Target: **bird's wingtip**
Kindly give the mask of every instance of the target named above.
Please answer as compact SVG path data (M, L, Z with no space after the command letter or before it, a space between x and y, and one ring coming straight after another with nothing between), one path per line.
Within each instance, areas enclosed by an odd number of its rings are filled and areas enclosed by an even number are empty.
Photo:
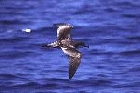
M73 76L70 76L69 74L69 80L71 80Z
M67 23L57 23L52 25L56 27L63 26L69 26L73 27L71 24Z

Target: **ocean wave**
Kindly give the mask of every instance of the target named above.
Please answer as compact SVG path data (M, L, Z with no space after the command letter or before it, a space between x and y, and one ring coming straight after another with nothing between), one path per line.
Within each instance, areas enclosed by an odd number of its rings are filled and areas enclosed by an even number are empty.
M140 55L140 50L130 50L126 51L120 52L121 55Z
M13 20L9 20L5 19L7 20L0 20L0 24L3 25L19 25L20 23L20 25L24 24L28 24L32 22L19 20L15 19Z
M34 54L34 52L28 51L4 51L6 52L2 52L0 55L0 58L7 59L7 60L16 59L23 58L28 56L32 54Z
M1 72L0 76L1 80L2 78L5 79L9 79L10 78L11 79L18 78L18 76L11 74L2 74Z

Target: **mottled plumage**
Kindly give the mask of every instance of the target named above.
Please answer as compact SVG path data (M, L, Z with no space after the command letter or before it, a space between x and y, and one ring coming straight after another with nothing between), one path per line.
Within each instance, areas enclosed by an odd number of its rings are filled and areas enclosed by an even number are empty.
M46 45L45 47L57 47L61 48L64 53L69 56L69 79L71 79L74 75L77 69L80 64L82 55L81 52L80 52L76 49L80 46L88 47L86 46L85 46L84 42L75 41L71 38L70 34L71 28L72 28L74 27L69 24L56 24L54 25L58 27L57 32L57 41L54 42Z

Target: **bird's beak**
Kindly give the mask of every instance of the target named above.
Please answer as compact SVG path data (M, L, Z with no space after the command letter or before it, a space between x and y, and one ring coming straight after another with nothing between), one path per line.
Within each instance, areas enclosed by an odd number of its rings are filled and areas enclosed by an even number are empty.
M74 28L72 25L71 28Z
M89 46L87 45L83 46L89 48Z

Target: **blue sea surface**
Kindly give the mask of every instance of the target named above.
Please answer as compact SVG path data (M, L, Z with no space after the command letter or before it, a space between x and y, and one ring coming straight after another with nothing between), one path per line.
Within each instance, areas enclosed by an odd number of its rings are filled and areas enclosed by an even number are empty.
M1 0L0 3L0 93L140 93L140 0ZM74 27L71 32L72 37L76 40L83 41L90 47L88 48L82 48L78 49L83 53L82 61L77 71L72 80L68 80L68 74L69 60L67 56L59 49L49 48L43 48L41 47L43 44L52 42L56 40L56 28L52 25L56 23L71 23Z

